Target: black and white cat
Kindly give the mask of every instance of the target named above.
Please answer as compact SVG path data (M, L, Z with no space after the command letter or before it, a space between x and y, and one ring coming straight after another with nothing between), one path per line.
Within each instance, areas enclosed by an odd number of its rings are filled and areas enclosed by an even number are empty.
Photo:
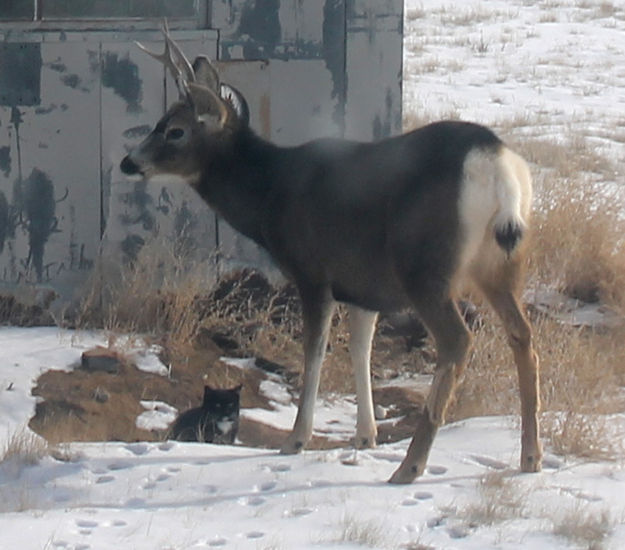
M241 385L230 389L215 389L209 386L205 386L202 406L182 412L171 425L169 433L169 438L180 441L193 441L210 443L229 444L234 443L238 431L239 423L240 397Z

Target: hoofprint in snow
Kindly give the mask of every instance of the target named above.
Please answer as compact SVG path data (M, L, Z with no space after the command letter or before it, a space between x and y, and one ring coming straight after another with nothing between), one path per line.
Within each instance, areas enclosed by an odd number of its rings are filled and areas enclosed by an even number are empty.
M378 548L416 547L420 544L449 549L528 548L570 548L570 541L553 535L554 527L570 514L607 519L615 549L625 546L625 472L621 464L612 462L568 462L547 453L542 474L518 474L519 438L517 420L508 416L470 419L443 427L435 442L426 474L412 485L398 487L385 483L405 454L407 441L358 452L351 449L308 451L298 456L282 456L273 450L179 442L72 444L63 450L64 461L47 456L32 466L13 459L0 464L0 548L102 549L263 548L323 548L372 546ZM29 395L37 377L47 368L70 369L77 365L81 353L90 347L107 343L104 334L42 329L1 328L0 339L4 360L0 398L1 438L5 444L9 436L25 426L34 412L35 398ZM355 419L354 403L338 401L321 403L315 429L326 434L336 425L341 435ZM296 409L275 380L262 387L277 409L263 412L262 421L282 427ZM503 497L503 518L492 523L475 520L476 511L497 502L497 492L512 490L516 496L512 512ZM152 406L155 417L142 419L147 427L176 413L165 403ZM503 478L496 482L494 494L484 495L482 479L495 475ZM625 415L609 419L620 437L625 433ZM152 367L159 363L153 352L136 349ZM252 359L238 365L244 368L255 368ZM241 411L257 419L258 410Z

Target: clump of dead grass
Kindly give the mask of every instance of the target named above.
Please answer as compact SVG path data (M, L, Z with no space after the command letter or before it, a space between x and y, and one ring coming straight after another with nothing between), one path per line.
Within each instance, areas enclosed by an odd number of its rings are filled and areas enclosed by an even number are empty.
M558 536L564 538L570 542L583 547L589 550L603 550L604 546L614 529L616 523L607 509L596 510L590 509L586 506L577 505L577 506L570 508L552 518L553 524L553 533Z
M512 519L523 517L527 495L513 479L506 472L498 471L489 473L482 477L477 484L478 497L459 512L463 519L471 526L491 525Z
M50 454L50 447L47 441L26 428L23 428L16 431L9 436L5 444L0 457L0 464L6 464L11 463L19 465L31 466L39 463L41 459Z
M199 319L195 306L198 295L205 293L209 287L211 274L215 271L210 269L210 260L203 262L193 262L170 243L155 239L141 249L134 260L126 262L122 267L112 266L103 261L95 269L78 314L77 325L85 327L95 326L115 332L159 334L167 334L174 346L192 341L198 330Z
M339 534L333 542L344 543L350 543L371 548L390 548L391 542L388 538L388 533L383 524L372 520L361 520L351 515L345 515L341 521Z
M616 185L609 183L616 172L613 162L595 152L583 138L574 136L562 145L540 140L528 140L518 143L516 148L534 165L535 195L533 221L533 243L529 269L530 280L535 284L559 288L572 297L588 302L602 302L625 312L625 219L622 214L625 204L625 198Z
M617 460L623 453L623 443L608 426L605 416L593 414L581 414L568 411L561 413L551 413L542 416L541 426L543 437L549 444L550 449L556 454L564 456L572 456L592 460Z

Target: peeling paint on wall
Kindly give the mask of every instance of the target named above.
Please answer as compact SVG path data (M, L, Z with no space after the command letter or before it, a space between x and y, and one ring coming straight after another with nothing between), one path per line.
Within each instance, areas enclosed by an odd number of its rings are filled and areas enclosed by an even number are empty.
M249 59L271 57L276 47L280 42L281 38L281 29L279 16L280 0L256 0L245 5L242 11L240 25L238 30L240 36L248 36L250 40L247 40L243 46L244 54L245 58Z
M10 174L11 170L11 165L10 146L4 146L0 148L0 169L4 174L7 178Z
M57 230L58 221L55 216L56 204L54 196L54 185L46 173L34 167L29 177L22 183L21 208L29 238L29 254L26 263L26 268L34 267L38 283L43 280L44 263L43 262L45 246L51 234Z
M9 230L9 205L5 194L0 189L0 253L2 253L4 249L5 242L8 236Z
M347 76L345 70L345 0L326 0L323 12L323 37L322 52L327 68L331 75L333 85L332 98L336 100L335 112L332 117L340 130L340 136L344 135L345 93L347 82Z
M112 88L116 94L126 101L127 105L127 111L132 112L141 112L140 104L142 97L142 81L139 76L139 71L137 65L130 60L128 54L120 59L116 53L107 52L102 61L102 86Z

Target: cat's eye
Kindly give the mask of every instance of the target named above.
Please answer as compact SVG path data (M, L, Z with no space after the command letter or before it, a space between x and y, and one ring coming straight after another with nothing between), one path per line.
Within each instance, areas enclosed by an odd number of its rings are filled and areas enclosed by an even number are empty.
M166 135L166 140L170 141L175 140L181 139L184 135L184 130L180 128L173 128L169 130L168 131Z

